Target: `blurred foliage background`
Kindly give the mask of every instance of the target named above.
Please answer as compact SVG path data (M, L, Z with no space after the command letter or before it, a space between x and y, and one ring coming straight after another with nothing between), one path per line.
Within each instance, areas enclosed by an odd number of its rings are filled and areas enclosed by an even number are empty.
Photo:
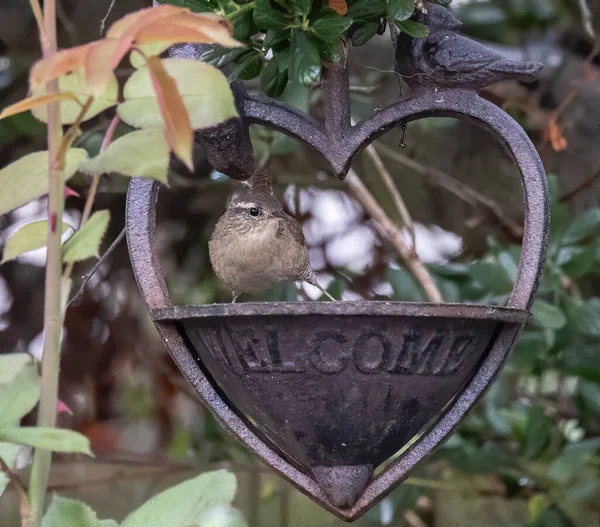
M600 32L600 2L572 0L455 0L452 6L468 34L516 58L523 57L544 62L546 68L536 84L500 83L481 92L522 123L538 148L550 176L553 214L548 262L531 322L497 383L449 441L404 484L356 524L360 526L435 526L464 525L591 526L600 518L600 153L600 100L596 32ZM121 244L91 279L83 297L68 310L62 346L61 397L75 414L59 416L60 424L88 434L97 457L94 461L55 457L50 487L57 492L82 498L103 516L119 518L163 487L217 465L231 467L239 476L238 503L253 527L343 525L271 473L222 431L172 364L150 322L133 277L125 244ZM418 254L429 268L447 302L504 303L511 288L520 254L522 203L518 172L499 145L472 125L451 119L429 119L409 124L404 141L401 130L390 132L374 145L408 206L414 223ZM314 266L331 293L344 299L424 301L422 289L402 267L392 246L380 235L359 204L348 195L346 184L328 175L325 162L306 147L282 135L254 126L251 133L258 158L265 159L285 208L303 223ZM240 185L213 171L198 147L194 175L173 162L170 189L162 191L158 211L161 260L175 304L229 302L229 292L214 276L207 255L207 240L230 195ZM0 266L0 352L27 351L38 357L41 351L44 249ZM0 7L0 108L25 96L28 69L39 54L33 19L26 1L2 0ZM400 97L388 32L350 51L353 118L359 120ZM59 14L62 45L69 46L96 39L110 0L61 0ZM0 168L28 152L44 149L44 127L27 113L0 122ZM123 178L105 177L95 206L110 209L113 221L105 242L107 247L123 227L126 184ZM370 158L363 154L353 166L393 221L401 228L401 219ZM279 98L321 119L320 91L290 81ZM45 216L44 199L0 218L0 245L21 224ZM112 115L100 115L90 123L77 144L95 154ZM319 297L315 289L290 285L251 300L305 300ZM10 489L0 500L0 526L16 525L16 498ZM145 0L116 1L106 23L148 4ZM65 221L76 224L83 204L83 197L68 197ZM84 196L88 181L81 175L71 185ZM246 81L250 91L260 90L260 79ZM90 270L92 262L79 266L80 277Z

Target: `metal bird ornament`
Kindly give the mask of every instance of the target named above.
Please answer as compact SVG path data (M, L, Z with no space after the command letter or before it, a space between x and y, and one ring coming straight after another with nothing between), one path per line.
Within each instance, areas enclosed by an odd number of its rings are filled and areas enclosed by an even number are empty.
M249 190L239 197L232 200L223 216L219 219L209 243L209 256L216 275L232 290L234 303L241 293L261 293L276 285L299 281L305 281L316 287L329 298L335 301L318 283L310 264L309 254L301 226L295 219L284 212L281 203L274 197L267 172L260 170L251 176Z
M414 16L415 20L428 26L430 33L427 38L413 38L403 32L399 35L396 50L396 70L413 90L440 87L457 87L469 89L479 89L502 80L516 80L529 82L534 81L543 65L530 62L517 62L511 61L481 44L459 33L462 23L446 8L439 5L427 3L427 14L417 11Z

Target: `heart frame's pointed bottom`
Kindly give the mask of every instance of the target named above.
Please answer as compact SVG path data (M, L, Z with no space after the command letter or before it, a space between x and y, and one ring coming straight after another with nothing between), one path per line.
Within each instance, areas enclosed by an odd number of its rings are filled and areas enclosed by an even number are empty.
M426 459L452 432L495 379L526 322L544 263L548 228L548 202L547 183L539 156L525 133L515 121L491 103L466 90L441 90L398 102L353 127L344 128L350 114L337 113L339 136L302 113L267 99L252 99L239 88L236 92L236 103L245 124L260 123L285 132L310 145L326 157L337 175L345 174L357 154L371 141L400 123L431 116L453 116L468 120L493 133L506 148L519 167L524 184L525 224L523 249L515 285L506 310L490 306L434 305L377 302L301 303L271 303L250 305L194 306L188 316L172 307L158 258L155 236L158 183L142 179L132 179L127 199L127 237L132 264L139 287L164 342L179 368L223 427L267 464L320 505L347 522L357 519L405 479L416 465ZM284 314L291 319L308 309L316 316L325 317L332 328L345 316L363 317L347 326L359 328L385 314L401 323L408 317L408 325L432 324L428 335L450 317L464 321L485 320L493 324L488 342L475 346L478 354L455 381L451 398L444 389L431 392L431 411L440 410L415 441L379 474L369 479L364 467L348 477L351 483L345 490L335 478L350 471L347 466L378 465L377 446L369 438L377 437L380 427L366 437L374 461L357 459L364 440L357 436L355 423L343 433L337 428L322 430L325 408L315 409L314 419L303 426L286 430L276 407L268 410L269 419L282 430L262 429L260 370L248 374L248 381L238 381L238 390L230 390L234 379L222 366L228 359L214 360L214 350L231 350L230 345L204 345L202 340L215 334L215 327L248 315L248 309L255 309L252 316L265 317ZM347 361L342 341L334 354L364 375L384 375L392 392L391 401L407 400L394 392L402 383L390 378L392 371L375 372L380 362L364 358L374 350L365 338L358 347L358 362ZM336 375L337 362L319 362L317 357L292 372L308 375ZM340 84L326 90L331 101L346 100L347 78L341 79L327 72L326 81ZM432 357L428 344L417 348L433 361L422 366L433 376L444 373L443 353ZM389 433L390 442L380 446L385 454L394 446L398 451L406 440L400 428ZM342 438L346 434L352 439L354 451L349 453L330 441L332 437ZM243 400L238 393L256 393L255 405L240 409ZM198 315L218 322L216 326L201 330ZM415 371L401 373L416 378L423 375L419 365ZM333 417L344 411L342 406L330 409ZM311 434L311 441L304 445L301 433ZM267 373L281 382L280 372ZM449 343L435 349L454 350ZM384 333L381 342L385 352L387 346ZM313 442L321 446L314 451L309 448ZM416 433L407 424L406 433ZM386 409L393 413L395 403ZM355 402L341 398L340 403ZM262 364L251 360L248 365ZM299 416L293 425L301 423Z
M349 465L351 466L317 467L313 467L312 472L316 481L323 490L323 491L333 505L341 509L350 509L360 497L373 473L373 467L370 465Z

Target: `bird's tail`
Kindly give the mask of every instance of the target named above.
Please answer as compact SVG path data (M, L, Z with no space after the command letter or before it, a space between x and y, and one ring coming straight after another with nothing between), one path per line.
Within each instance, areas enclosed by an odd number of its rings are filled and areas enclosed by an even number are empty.
M505 73L510 70L510 78L525 82L531 82L536 79L543 68L543 65L539 63L529 62L518 62L510 61L510 68L498 68L498 71Z
M266 170L258 170L253 173L250 179L250 185L253 192L258 193L262 193L273 194L273 192L270 181L270 178Z

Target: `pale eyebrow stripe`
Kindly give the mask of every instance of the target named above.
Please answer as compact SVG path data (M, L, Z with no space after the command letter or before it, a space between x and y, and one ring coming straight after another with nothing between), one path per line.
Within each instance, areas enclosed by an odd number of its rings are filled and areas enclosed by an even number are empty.
M256 204L251 202L235 202L233 205L236 207L244 208L251 207L256 207Z

